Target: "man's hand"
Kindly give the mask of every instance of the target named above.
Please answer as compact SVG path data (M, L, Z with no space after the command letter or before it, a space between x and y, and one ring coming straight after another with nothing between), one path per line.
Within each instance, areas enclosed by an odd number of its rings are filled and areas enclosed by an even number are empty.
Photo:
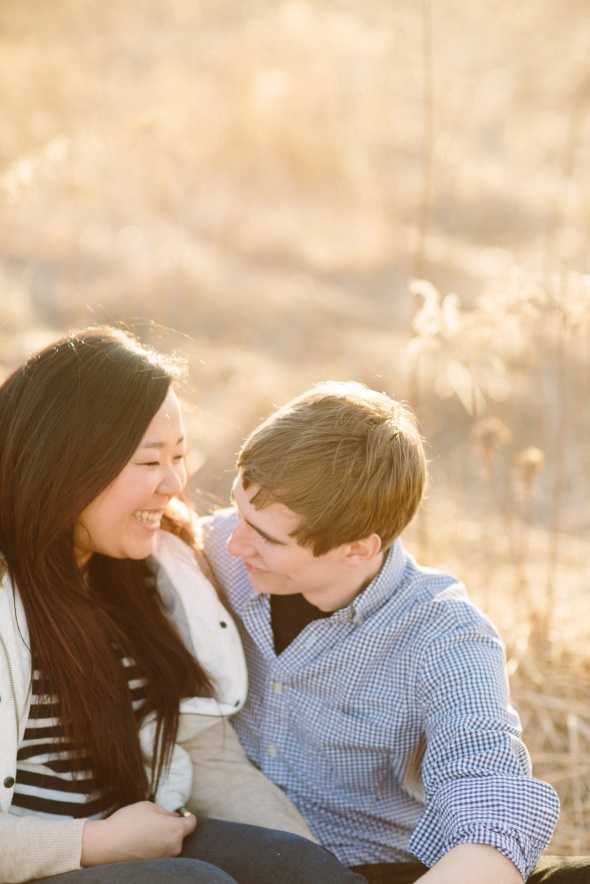
M81 866L92 866L120 862L178 856L182 849L183 839L197 828L195 815L183 816L166 810L148 801L143 801L120 809L104 820L87 821L83 827Z
M492 846L483 844L465 843L457 846L439 860L425 875L420 878L420 884L468 884L523 884L523 879L518 869L511 861Z

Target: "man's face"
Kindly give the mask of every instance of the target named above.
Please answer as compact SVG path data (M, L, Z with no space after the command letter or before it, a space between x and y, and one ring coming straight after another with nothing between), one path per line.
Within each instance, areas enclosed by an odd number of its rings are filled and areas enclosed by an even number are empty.
M339 546L320 556L314 556L311 548L300 545L291 535L300 522L300 516L279 502L257 510L251 501L258 489L255 485L245 490L239 474L232 490L239 521L227 543L228 552L232 555L241 557L249 573L251 584L261 593L284 595L300 593L312 604L325 611L332 611L349 603L350 599L343 592L345 586L351 582L350 568L346 564L346 553L348 545Z

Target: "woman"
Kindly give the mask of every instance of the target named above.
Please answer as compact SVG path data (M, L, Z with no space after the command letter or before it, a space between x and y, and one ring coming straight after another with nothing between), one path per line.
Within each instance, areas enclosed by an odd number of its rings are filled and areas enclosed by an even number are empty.
M192 534L173 503L186 484L185 435L179 403L171 386L175 365L115 329L93 328L61 340L32 357L0 386L0 810L0 881L93 882L271 882L362 881L320 847L295 835L218 820L197 820L182 806L190 798L192 765L181 743L242 706L246 685L244 665L236 629L197 566ZM293 829L306 831L305 824L294 816Z

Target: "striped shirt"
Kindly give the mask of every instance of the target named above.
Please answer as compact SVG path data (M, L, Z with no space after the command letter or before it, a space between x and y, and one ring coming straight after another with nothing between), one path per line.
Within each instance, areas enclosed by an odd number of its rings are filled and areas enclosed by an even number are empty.
M253 589L242 560L228 555L225 544L236 522L234 510L223 510L202 522L205 549L238 619L248 663L250 683L248 702L233 722L252 761L287 794L307 819L314 835L346 865L419 860L431 867L454 846L467 842L491 844L513 861L526 879L550 839L560 809L554 789L531 776L529 755L520 739L520 722L509 702L503 645L491 622L469 601L465 588L450 575L419 567L397 540L375 580L346 607L310 623L277 655L274 648L269 598Z
M60 706L57 698L51 695L50 687L37 668L33 673L31 702L28 721L17 754L17 772L13 801L9 812L16 815L34 814L46 819L71 818L102 819L114 810L112 799L97 790L88 756L66 741L60 719ZM125 667L134 710L138 715L145 701L145 680L140 677L137 665L126 656L121 662Z

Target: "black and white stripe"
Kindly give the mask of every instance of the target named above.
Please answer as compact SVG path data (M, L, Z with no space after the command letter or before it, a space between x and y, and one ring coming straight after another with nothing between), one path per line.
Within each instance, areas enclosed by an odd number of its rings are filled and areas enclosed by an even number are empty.
M17 755L17 771L15 789L10 812L17 815L35 814L47 819L64 818L80 818L101 819L114 809L111 796L98 792L88 756L66 741L60 717L60 706L57 698L50 693L49 686L37 668L33 675L31 704L28 721ZM123 658L134 710L138 715L144 703L146 694L145 683L136 664L128 658Z

